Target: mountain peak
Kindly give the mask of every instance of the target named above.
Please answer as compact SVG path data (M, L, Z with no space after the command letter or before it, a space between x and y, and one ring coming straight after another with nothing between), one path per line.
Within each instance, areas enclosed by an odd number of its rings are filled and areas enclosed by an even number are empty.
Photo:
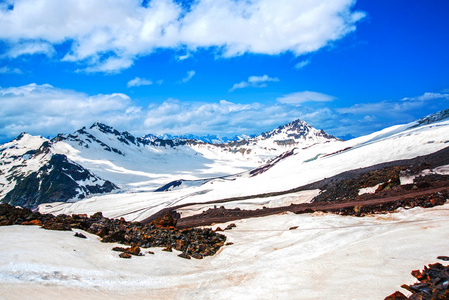
M328 134L323 130L318 130L313 127L303 120L298 119L289 123L282 125L275 129L271 131L262 133L261 135L262 139L270 139L270 138L286 140L291 139L295 140L300 139L306 140L319 138L330 139L337 139L333 136Z
M111 133L115 135L120 135L120 132L112 127L98 121L94 123L89 129L96 129L104 133Z

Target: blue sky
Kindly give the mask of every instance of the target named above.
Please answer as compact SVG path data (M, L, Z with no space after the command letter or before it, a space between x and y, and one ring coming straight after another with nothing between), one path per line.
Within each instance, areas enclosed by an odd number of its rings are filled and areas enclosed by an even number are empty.
M22 132L51 136L72 131L99 121L134 134L161 133L233 136L237 134L258 134L299 118L336 136L351 135L360 136L389 126L408 122L449 107L449 2L445 0L359 0L188 0L112 0L108 1L56 0L0 0L0 141L10 140Z

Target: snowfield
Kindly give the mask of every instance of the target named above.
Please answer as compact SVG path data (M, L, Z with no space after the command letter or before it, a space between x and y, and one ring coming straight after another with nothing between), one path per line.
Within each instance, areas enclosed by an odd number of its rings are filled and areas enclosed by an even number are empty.
M225 232L231 245L225 246L214 256L199 260L187 260L177 257L177 250L172 253L162 252L160 248L150 248L156 253L126 260L118 258L118 253L110 250L116 245L101 243L98 237L84 232L88 239L80 239L73 236L74 232L49 231L33 226L0 226L0 291L2 299L122 299L138 298L167 299L262 299L382 299L397 290L401 290L400 285L415 282L410 271L435 262L438 255L449 255L447 240L449 235L448 214L449 204L428 209L416 208L393 213L361 218L328 214L285 214L236 221L237 228ZM288 230L294 226L300 226L294 230Z
M263 173L252 177L245 173L226 179L214 179L200 186L193 186L182 189L164 192L146 192L138 193L127 191L118 194L95 196L73 203L56 203L42 204L38 209L42 213L61 214L83 213L92 214L100 210L107 217L123 217L129 221L138 221L146 218L164 208L189 203L201 203L235 197L260 195L258 194L284 191L306 185L347 171L392 161L412 158L422 155L433 153L449 146L449 120L443 122L417 127L412 127L415 123L391 127L370 135L348 141L336 141L317 144L294 150L294 154L281 160ZM247 209L255 209L260 208L260 201L238 201L222 205L228 208L241 206ZM296 195L283 195L277 206L289 205L288 199ZM276 202L272 199L268 199L267 207L274 207Z

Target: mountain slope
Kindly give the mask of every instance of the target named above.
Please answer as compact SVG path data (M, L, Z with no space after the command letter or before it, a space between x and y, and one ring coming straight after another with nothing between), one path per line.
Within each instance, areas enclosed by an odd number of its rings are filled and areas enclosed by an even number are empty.
M298 146L304 147L312 143L333 141L337 140L315 129L301 121L296 121L280 127L277 131L254 138L228 144L213 144L185 139L164 140L157 137L148 135L143 138L135 137L127 132L121 132L109 126L98 122L87 128L85 127L71 134L60 134L50 141L46 139L23 134L15 140L2 146L2 164L0 180L2 187L0 195L4 202L32 207L44 202L67 201L75 201L96 193L107 193L119 188L129 192L153 191L167 184L171 187L197 186L215 178L224 178L231 175L246 172L288 150ZM179 182L177 185L170 182Z
M367 136L347 141L314 144L307 147L292 149L291 153L274 161L268 170L254 174L247 172L228 178L219 178L211 180L199 186L193 186L178 190L161 193L122 194L118 197L112 195L96 197L88 202L82 201L72 204L56 204L42 210L55 213L76 212L94 212L101 207L107 207L104 213L110 216L124 216L130 220L141 220L147 218L161 209L179 205L190 204L190 211L183 211L187 214L198 213L220 203L222 199L236 198L232 201L225 204L227 208L236 208L255 209L263 206L284 205L312 200L321 190L314 191L294 192L282 195L278 192L292 190L347 171L371 166L383 163L412 158L436 152L449 146L449 121L443 121L414 128L417 122L391 127ZM211 204L201 205L206 202Z
M0 194L3 203L31 208L35 208L41 203L82 199L91 194L110 192L117 188L115 185L98 177L79 165L71 161L64 155L52 153L50 141L41 137L34 137L27 134L22 134L11 142L3 145L0 151L1 156L0 175L0 182L2 186Z

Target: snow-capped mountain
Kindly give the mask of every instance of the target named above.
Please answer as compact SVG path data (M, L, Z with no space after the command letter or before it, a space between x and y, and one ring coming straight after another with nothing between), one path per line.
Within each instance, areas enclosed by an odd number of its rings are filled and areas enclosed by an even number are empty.
M300 188L347 171L360 169L384 163L408 159L437 152L449 146L449 120L444 120L416 127L418 121L407 124L390 127L372 134L347 141L340 141L336 139L328 139L314 134L307 146L295 147L253 171L249 171L223 178L211 178L196 185L191 182L183 188L160 193L149 192L137 194L128 192L120 195L109 195L94 197L87 201L83 200L76 203L53 204L41 208L41 212L60 213L93 213L100 210L110 217L123 216L130 220L143 220L164 208L182 205L187 205L182 209L178 210L183 216L197 213L217 205L226 205L226 208L256 209L264 206L271 207L309 202L323 191L319 189L301 190ZM278 141L279 136L289 137L285 127L258 137L262 142ZM246 144L241 146L255 146ZM318 141L322 138L323 142Z
M70 160L64 155L53 153L51 150L51 142L42 137L35 137L28 134L22 134L14 140L1 146L0 151L1 164L0 165L0 198L2 198L2 202L27 207L34 208L41 203L46 202L65 201L82 199L91 194L110 192L117 188L114 184L93 174L88 170Z
M1 146L2 166L0 177L1 190L0 197L6 202L33 207L39 203L59 201L75 201L95 193L107 193L119 188L131 192L154 191L174 181L184 183L182 187L200 185L214 178L220 178L248 171L295 147L306 147L315 143L336 141L336 139L298 120L257 137L228 143L214 144L191 139L162 139L156 136L135 137L127 132L121 132L109 126L98 122L89 127L85 127L71 134L59 134L56 138L49 140L24 134L12 141ZM47 182L60 180L47 188Z
M158 139L167 140L187 140L212 144L223 144L235 141L238 141L251 138L251 136L244 135L240 135L229 138L230 137L221 137L218 135L211 135L211 134L200 136L191 134L181 135L159 134L160 135L148 134L142 137L146 140L153 141Z

